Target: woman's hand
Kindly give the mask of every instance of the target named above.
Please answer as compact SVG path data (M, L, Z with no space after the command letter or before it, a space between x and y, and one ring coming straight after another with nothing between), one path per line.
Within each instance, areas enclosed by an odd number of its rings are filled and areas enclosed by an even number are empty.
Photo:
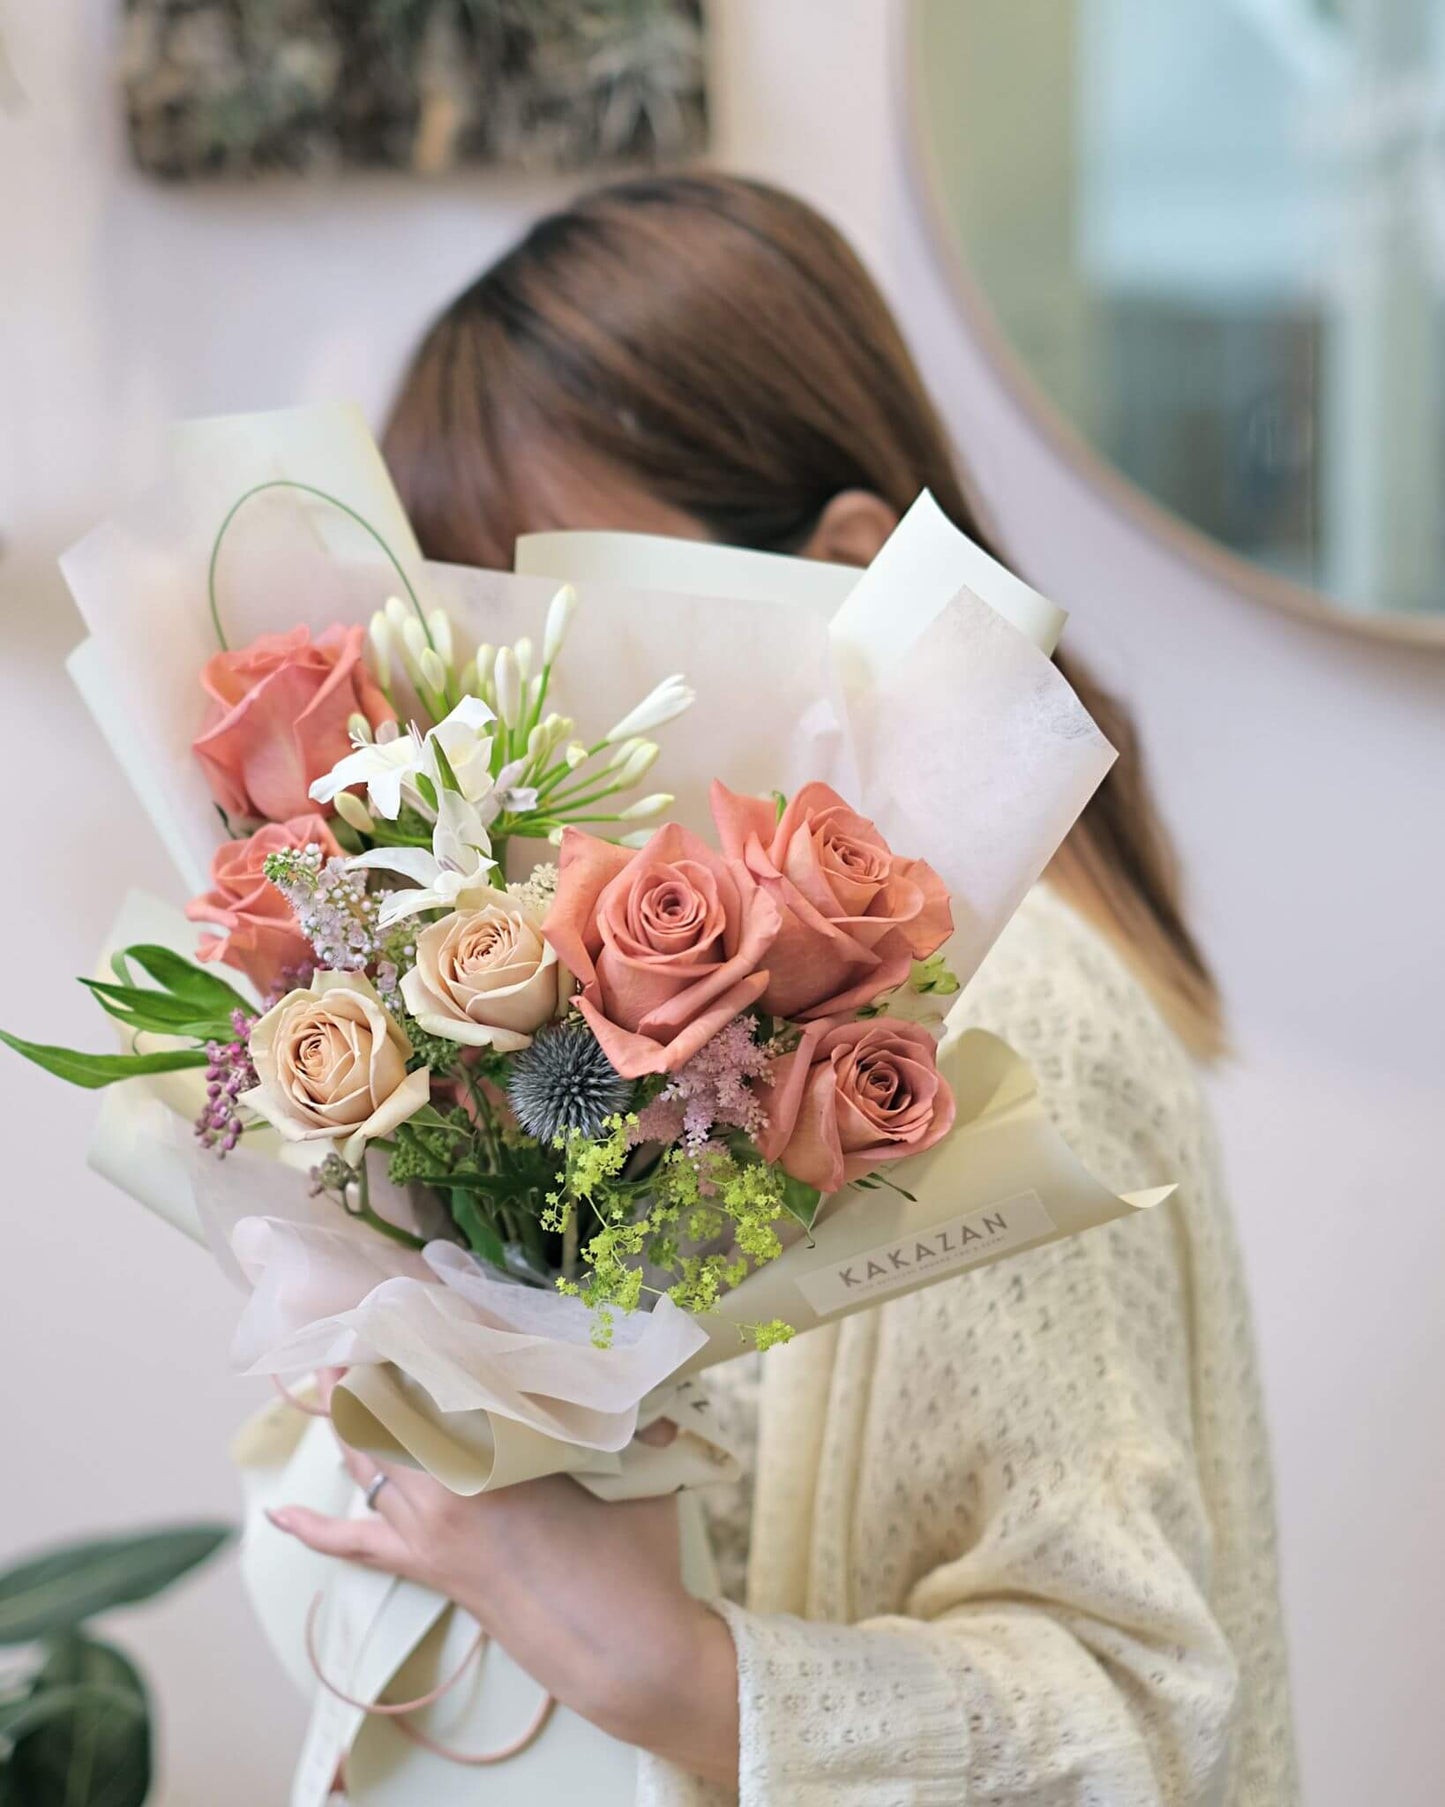
M676 1498L605 1504L567 1477L553 1477L470 1498L456 1496L426 1474L374 1461L342 1445L343 1460L361 1488L384 1476L367 1518L341 1521L292 1505L271 1513L274 1524L315 1550L414 1580L454 1600L555 1698L615 1738L640 1746L712 1780L735 1783L738 1763L737 1669L731 1636L720 1618L686 1592L682 1582Z

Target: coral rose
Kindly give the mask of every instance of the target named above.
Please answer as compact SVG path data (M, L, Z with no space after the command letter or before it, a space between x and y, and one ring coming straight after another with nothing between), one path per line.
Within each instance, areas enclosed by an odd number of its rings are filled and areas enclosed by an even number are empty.
M200 678L211 704L208 726L193 746L217 802L228 815L278 822L315 810L308 789L351 751L348 721L359 712L374 728L396 716L362 659L364 628L337 626L313 642L305 626L286 634L264 635L242 651L217 653L204 667Z
M913 961L933 954L953 932L946 885L924 861L897 858L872 823L852 810L836 792L822 782L805 785L777 818L771 801L736 795L715 782L710 799L724 854L743 863L780 910L781 930L769 957L770 982L761 999L762 1007L776 1016L803 1019L844 1014L871 1003L907 980Z
M271 1123L288 1142L327 1141L336 1144L343 1158L355 1165L367 1141L387 1135L430 1100L430 1076L426 1068L408 1074L411 1044L366 977L351 972L319 972L309 987L292 991L252 1026L248 1047L260 1084L241 1096L241 1102Z
M776 1060L764 1102L768 1121L757 1142L764 1159L779 1162L788 1174L822 1193L832 1193L884 1164L918 1154L940 1141L954 1125L955 1105L951 1091L937 1070L935 1037L920 1025L886 1017L836 1024L817 1022L808 1027L797 1050Z
M513 1052L529 1046L533 1033L558 1012L561 970L554 949L546 943L529 913L508 894L481 887L460 894L455 910L417 935L415 965L400 981L407 1009L425 1032L469 1046L490 1046L500 1052Z
M581 987L578 1005L615 1070L626 1078L676 1070L737 1015L755 1003L769 984L765 964L779 927L779 911L738 862L727 860L683 827L669 823L636 852L568 828L563 838L557 892L544 924L544 934Z
M312 964L312 950L283 894L264 877L264 860L273 852L319 845L325 858L340 857L342 850L321 815L314 813L264 827L251 837L224 843L214 854L211 871L212 890L192 900L185 909L189 919L227 930L224 936L202 936L197 952L201 961L221 961L245 973L263 997L293 971Z

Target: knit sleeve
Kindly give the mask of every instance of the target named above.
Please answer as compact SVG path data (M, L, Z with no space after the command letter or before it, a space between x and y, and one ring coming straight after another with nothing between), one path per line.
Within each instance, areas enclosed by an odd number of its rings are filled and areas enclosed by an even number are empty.
M1167 1388L1147 1337L1130 1335L1123 1313L1166 1313L1171 1299L1143 1279L1151 1264L1129 1232L1101 1232L1064 1253L1024 1259L972 1289L972 1306L992 1318L987 1337L1012 1375L1002 1406L966 1365L940 1365L933 1350L918 1366L922 1385L944 1388L948 1430L970 1453L959 1483L972 1507L951 1514L961 1533L909 1587L902 1611L838 1626L721 1605L737 1646L741 1721L740 1799L744 1807L1030 1803L1062 1807L1183 1807L1220 1798L1237 1678L1230 1651L1205 1602L1211 1541L1192 1454L1160 1396ZM938 1466L925 1459L904 1485L910 1495ZM921 1320L941 1329L936 1308Z
M818 1523L855 1527L809 1561L845 1577L844 1591L812 1619L719 1603L735 1642L739 1666L741 1807L944 1807L1199 1807L1225 1799L1239 1666L1209 1604L1212 1532L1195 1430L1195 1388L1208 1386L1208 1362L1231 1357L1191 1349L1190 1208L1177 1202L885 1304L870 1332L859 1319L844 1330L877 1338L850 1385L865 1396L853 1466L841 1461L833 1500L814 1503ZM1005 1036L1038 1072L1050 1112L1084 1164L1120 1191L1177 1179L1184 1196L1216 1186L1205 1116L1184 1054L1117 959L1061 905L1047 902L1044 931L1006 938L967 995L969 1018Z

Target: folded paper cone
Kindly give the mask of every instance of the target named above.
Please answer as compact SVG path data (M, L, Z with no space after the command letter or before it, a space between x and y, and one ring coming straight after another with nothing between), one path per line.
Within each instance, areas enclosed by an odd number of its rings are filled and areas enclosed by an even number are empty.
M743 1327L782 1319L798 1333L995 1261L1154 1207L1173 1195L1173 1185L1118 1196L1087 1172L1047 1117L1032 1070L1006 1043L985 1031L971 1029L944 1044L939 1066L954 1088L958 1114L953 1132L934 1148L890 1170L894 1185L848 1190L826 1204L814 1229L726 1295L716 1311L700 1319L708 1339L676 1372L688 1377L746 1350ZM496 1412L443 1413L393 1368L357 1368L339 1388L332 1409L341 1436L371 1453L420 1465L457 1492L476 1494L551 1472L566 1472L603 1498L642 1497L728 1478L709 1422L696 1420L706 1396L660 1388L645 1401L640 1423L671 1412L686 1435L662 1452L634 1442L615 1455L576 1449Z

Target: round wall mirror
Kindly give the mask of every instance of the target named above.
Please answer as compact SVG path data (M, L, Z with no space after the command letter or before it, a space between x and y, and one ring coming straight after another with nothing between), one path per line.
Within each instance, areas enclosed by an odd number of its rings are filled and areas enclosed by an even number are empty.
M1192 554L1216 563L1230 582L1293 608L1327 612L1381 634L1445 645L1445 6L1437 0L910 0L907 52L909 104L928 209L960 299L1030 405L1100 482Z

